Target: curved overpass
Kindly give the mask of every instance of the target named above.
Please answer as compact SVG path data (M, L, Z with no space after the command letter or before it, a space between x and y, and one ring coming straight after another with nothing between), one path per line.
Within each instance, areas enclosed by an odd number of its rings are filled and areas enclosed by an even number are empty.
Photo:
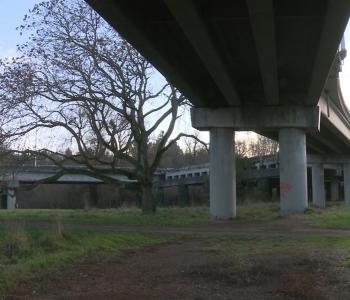
M85 0L95 9L125 38L139 50L166 77L187 96L194 106L192 110L192 125L201 130L211 130L211 217L216 218L230 218L235 216L235 180L233 144L234 130L252 130L279 140L281 165L280 173L281 187L281 213L302 212L307 207L306 174L306 152L323 156L350 155L350 115L344 103L339 86L338 75L343 53L339 53L339 45L349 17L350 1L346 0L157 0L146 1L125 0ZM344 169L350 178L350 168L347 164ZM323 188L321 184L318 188L321 196ZM313 177L323 175L316 172Z

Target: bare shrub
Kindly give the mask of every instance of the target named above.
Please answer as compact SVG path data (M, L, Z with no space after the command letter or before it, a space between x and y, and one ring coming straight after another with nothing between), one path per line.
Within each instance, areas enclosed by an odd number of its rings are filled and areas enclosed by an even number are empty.
M308 300L312 300L321 299L321 294L322 290L321 288L327 285L324 279L317 276L313 273L309 273L304 270L294 270L287 273L282 282L281 288L277 292L285 297L289 297L293 299Z

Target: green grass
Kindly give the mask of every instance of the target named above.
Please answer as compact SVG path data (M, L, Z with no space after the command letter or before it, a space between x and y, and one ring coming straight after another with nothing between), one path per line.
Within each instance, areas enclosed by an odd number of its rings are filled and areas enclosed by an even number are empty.
M279 218L280 218L280 213L279 204L277 203L266 203L262 202L260 203L254 203L250 204L242 205L237 208L237 220L249 220L260 221L273 220Z
M62 223L71 224L97 224L110 225L133 226L185 226L197 224L204 224L209 222L209 211L208 207L187 207L185 208L173 207L167 208L159 208L156 214L152 215L142 214L141 210L136 208L104 209L91 209L87 210L79 209L19 209L12 211L4 210L0 210L0 221L12 221L17 220L29 222L51 222L58 218ZM237 220L272 220L279 217L279 208L278 204L264 203L242 205L237 208Z
M191 207L189 208L159 208L155 215L143 215L141 211L134 208L112 209L73 210L53 209L21 209L13 211L5 210L0 210L0 220L10 227L0 229L0 294L13 289L19 281L36 280L49 276L59 276L63 270L85 261L90 263L104 259L118 259L129 249L162 243L175 238L138 233L118 233L107 231L64 230L61 235L58 224L64 223L79 224L96 224L134 226L186 226L196 224L204 224L209 222L207 207ZM204 251L216 253L223 257L237 257L242 258L252 255L263 254L286 253L324 249L344 250L344 254L350 251L350 237L327 237L323 236L311 237L307 236L299 237L225 237L208 238L208 244ZM321 210L310 208L306 214L297 216L296 221L303 220L317 227L338 228L345 228L350 229L350 206L340 205ZM259 221L274 220L280 218L278 203L258 203L238 206L237 222L250 220ZM25 224L30 222L47 222L52 223L55 230L25 228ZM345 255L346 264L350 265L350 256Z
M203 250L210 252L214 252L226 258L242 258L250 256L277 253L293 253L301 251L331 250L331 249L340 250L344 250L348 253L350 249L350 237L313 236L293 237L284 237L281 236L277 237L238 237L228 238L226 237L219 239L214 243L210 242L210 245Z
M310 222L313 227L325 228L340 229L350 229L350 205L340 204L342 205L335 205L328 207L325 209L312 209L308 214L304 216L304 219Z
M125 252L149 245L153 245L165 242L171 238L157 237L153 235L137 233L121 233L89 231L67 230L60 236L49 230L24 229L12 230L8 235L3 228L0 233L0 293L4 294L9 290L14 289L19 281L38 280L47 277L53 278L59 275L63 270L71 268L80 263L87 261L91 263L103 260L116 259L121 257ZM13 255L9 256L5 249L10 244L18 244L19 239L20 243ZM21 242L24 238L25 243Z
M116 225L120 225L131 226L135 225L152 226L185 226L193 224L199 224L208 222L208 207L175 208L159 208L155 215L142 214L141 210L136 208L104 209L91 209L87 210L79 209L19 209L12 211L0 210L0 220L18 220L30 222L50 222L55 219L60 219L62 223L73 224L93 224Z
M13 289L17 282L24 280L38 280L47 276L51 277L60 274L61 270L74 267L78 263L85 261L93 262L102 258L115 258L128 249L148 245L152 245L170 240L170 237L157 237L152 235L137 233L117 233L106 231L96 231L66 230L61 234L58 229L58 224L64 223L77 224L90 224L136 226L147 225L160 227L165 226L184 226L208 223L208 207L191 207L187 208L159 208L155 215L145 215L137 208L110 209L72 210L54 209L20 209L12 211L6 210L0 210L0 220L9 227L0 229L0 292ZM238 210L238 220L266 220L278 218L278 204L253 204L240 206ZM42 222L54 224L55 231L46 229L33 229L25 228L25 223L38 223Z
M43 222L51 222L58 219L63 223L70 224L95 224L129 226L186 226L198 224L204 224L210 222L208 217L209 213L208 207L187 207L183 208L175 207L159 208L155 215L142 214L141 210L136 208L104 209L91 209L87 210L79 209L19 209L11 211L7 210L0 210L0 221L20 221L40 223ZM350 205L339 204L333 205L324 209L307 208L304 216L298 216L298 218L305 220L316 227L329 228L339 228L350 229ZM237 221L261 221L274 220L280 218L279 203L255 203L240 205L237 208Z

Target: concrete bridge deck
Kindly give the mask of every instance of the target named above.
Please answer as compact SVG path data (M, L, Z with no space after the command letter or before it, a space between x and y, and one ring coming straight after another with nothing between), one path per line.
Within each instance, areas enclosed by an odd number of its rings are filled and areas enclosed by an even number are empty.
M211 142L211 164L210 181L211 215L213 219L233 218L236 214L236 201L234 147L234 132L238 130L251 130L279 140L280 146L280 181L282 214L303 212L307 206L306 152L324 155L350 155L350 117L339 88L338 73L341 68L341 61L346 53L345 48L338 49L350 14L350 0L217 0L154 0L150 1L98 0L85 0L95 9L125 38L133 45L181 91L187 96L194 106L192 113L192 125L199 130L210 130ZM350 203L350 163L346 160L345 174L346 198ZM318 168L314 168L315 178L319 178L317 185L321 199L323 194L322 173L323 167L321 162Z

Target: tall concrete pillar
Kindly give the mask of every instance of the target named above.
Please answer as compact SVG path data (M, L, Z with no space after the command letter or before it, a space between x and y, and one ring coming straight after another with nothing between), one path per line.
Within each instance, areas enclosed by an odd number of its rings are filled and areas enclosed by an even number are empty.
M346 204L350 204L350 163L347 163L343 165L344 171L344 194L345 202Z
M304 130L293 128L285 128L279 130L280 164L280 192L281 214L300 213L304 212L308 205L307 194L307 173L306 150L306 139Z
M7 193L7 209L12 210L16 208L16 196L15 189L12 188L8 188Z
M338 201L339 199L339 182L337 177L335 176L334 175L331 179L331 201Z
M322 163L317 163L312 165L312 202L315 207L324 208L326 203L325 202L325 188L324 171L324 167Z
M234 148L234 130L229 128L213 128L210 132L210 215L211 219L230 219L236 217L236 188Z

